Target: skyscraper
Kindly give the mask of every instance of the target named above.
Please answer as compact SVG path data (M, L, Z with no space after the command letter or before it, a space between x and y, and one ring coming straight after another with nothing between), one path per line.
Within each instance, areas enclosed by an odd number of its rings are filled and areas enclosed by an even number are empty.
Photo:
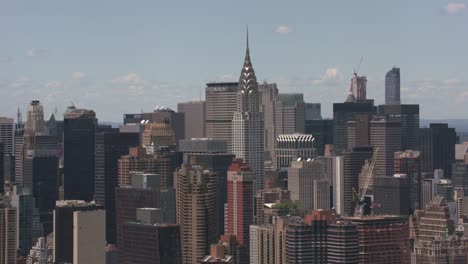
M204 170L200 167L187 164L183 164L181 169L174 175L174 185L176 192L176 220L181 229L182 262L188 264L197 264L209 253L210 245L217 242L217 228L216 185L216 174L208 170Z
M462 188L465 194L468 194L468 143L466 142L463 144L456 144L456 150L455 161L452 167L452 181L455 187Z
M401 124L401 140L402 150L420 150L421 147L420 142L420 125L419 114L420 110L418 104L395 104L391 105L385 104L387 105L378 105L378 114L384 118L389 121L399 121Z
M76 257L88 257L101 256L94 260L98 262L87 262L90 263L103 263L102 258L105 254L105 213L101 206L91 203L87 203L83 201L71 200L66 201L59 201L54 211L54 231L53 236L54 258L54 262L61 263L78 263ZM83 213L85 212L91 212L91 214L81 215L75 213ZM97 213L94 216L93 212Z
M77 109L73 106L70 106L64 115L64 193L65 199L70 200L82 200L89 201L93 200L95 180L94 182L95 164L95 133L97 129L97 121L94 110Z
M304 133L305 131L305 105L302 93L295 93L293 94L279 94L277 97L276 105L275 109L276 113L275 128L276 136L281 134Z
M312 210L322 209L326 210L330 209L330 183L324 170L324 165L322 161L309 158L310 159L304 160L298 159L297 161L293 161L288 169L288 188L291 192L291 200L297 202L299 210L302 215Z
M305 119L306 121L311 120L320 120L322 119L321 110L321 103L305 103Z
M442 169L446 178L451 178L452 174L452 164L455 160L455 144L457 143L455 128L449 128L447 124L430 124L430 128L432 135L432 163L434 169Z
M9 264L15 264L17 260L17 248L18 242L17 237L18 233L17 220L18 209L10 205L7 201L3 201L4 197L1 197L2 201L0 201L0 259L2 263Z
M421 156L419 151L406 150L401 152L395 152L394 156L395 174L406 174L408 179L409 189L409 194L410 208L413 210L421 208L421 189L420 191L421 183Z
M180 113L184 113L185 117L185 139L197 138L201 138L205 136L205 101L190 101L192 102L177 103L177 111Z
M333 143L335 148L335 152L339 154L343 153L348 147L347 121L354 121L357 115L367 115L369 116L376 113L376 109L373 104L374 103L368 102L359 103L353 102L347 102L343 103L333 103Z
M394 167L394 153L401 150L401 123L397 121L380 120L370 121L370 144L376 148L378 148L376 164L375 171L375 175L380 176L393 176L395 168Z
M381 176L375 177L373 186L374 196L374 215L408 215L411 213L410 208L410 190L408 182L409 182L408 176L405 174L397 174L392 177L388 176Z
M0 117L0 143L4 143L4 148L5 150L4 155L10 155L10 156L14 154L13 150L14 134L14 121L12 118Z
M254 223L254 197L255 175L243 162L241 159L236 159L229 168L228 173L228 184L227 215L227 229L225 233L236 237L237 243L239 246L239 259L240 263L248 262L249 236L249 226Z
M309 134L313 135L314 139L314 146L317 152L317 155L322 156L325 152L325 144L333 144L333 138L334 134L333 129L333 120L329 119L319 119L315 120L305 120L305 134Z
M248 38L247 32L247 45L245 59L239 80L237 99L237 109L234 113L232 124L232 152L239 158L243 159L246 163L256 174L256 184L258 189L263 189L264 183L264 126L263 115L259 110L259 94L257 81L250 57Z
M227 202L228 193L227 186L228 186L227 173L229 167L235 157L234 155L228 152L227 142L223 140L203 138L184 140L180 141L179 149L184 155L184 161L189 163L198 165L215 173L217 178L217 196L218 223L221 223L218 230L218 234L224 234L224 224L225 220L224 213L224 207Z
M357 225L352 223L348 221L335 221L337 222L330 223L327 227L327 263L332 264L340 264L344 263L349 264L359 264L359 247L358 238Z
M392 105L396 104L400 104L400 69L395 67L394 67L386 74L385 79L385 104Z
M290 166L292 161L298 158L306 159L315 157L314 140L313 135L301 134L295 133L297 134L290 134L278 135L276 141L276 145L274 155L273 165L275 169L287 168Z
M239 83L235 82L227 82L223 83L207 83L205 96L206 104L206 111L205 136L208 138L226 140L229 149L232 149L232 125L233 115L237 108L237 96Z
M121 156L128 154L129 148L134 147L139 145L139 134L135 133L121 133L117 131L115 132L106 132L96 134L95 143L95 187L94 198L97 203L103 205L106 211L106 238L109 243L114 244L116 243L116 237L115 232L116 227L115 222L115 189L118 185L118 161Z
M44 112L43 107L39 100L34 100L29 103L27 114L27 120L25 124L24 132L25 142L25 147L28 148L33 144L33 136L38 135L45 134L46 130L44 118Z
M367 86L367 80L366 76L360 76L355 72L351 80L350 92L353 94L357 102L363 102L367 100L366 94Z
M260 96L260 110L263 114L264 120L264 130L265 160L271 160L273 155L275 143L276 133L275 131L276 127L276 103L278 95L278 89L276 83L269 84L265 82L258 85Z

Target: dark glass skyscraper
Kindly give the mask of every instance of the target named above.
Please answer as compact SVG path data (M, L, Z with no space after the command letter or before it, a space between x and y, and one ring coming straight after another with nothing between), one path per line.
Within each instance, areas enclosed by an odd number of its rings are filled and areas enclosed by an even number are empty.
M106 238L109 243L115 244L116 240L115 232L116 227L115 221L116 217L115 210L115 189L118 185L118 160L122 155L127 155L130 147L134 147L139 145L139 133L121 133L117 132L108 132L96 134L95 161L95 201L99 204L103 205L106 211Z
M91 110L77 109L74 106L70 106L64 115L64 198L67 200L82 200L89 201L93 200L94 191L95 155L95 133L97 126L97 120L95 116L95 112Z
M394 67L386 74L385 79L385 104L389 104L392 105L396 104L400 104L400 69Z

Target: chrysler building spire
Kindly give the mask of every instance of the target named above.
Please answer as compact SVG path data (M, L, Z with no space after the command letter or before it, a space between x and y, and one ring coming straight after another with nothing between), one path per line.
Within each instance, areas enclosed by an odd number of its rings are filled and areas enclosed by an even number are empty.
M243 112L248 112L246 111L254 112L258 112L259 102L258 92L257 81L250 57L249 42L249 34L247 26L246 45L246 53L244 63L241 72L239 80L238 103L238 111Z

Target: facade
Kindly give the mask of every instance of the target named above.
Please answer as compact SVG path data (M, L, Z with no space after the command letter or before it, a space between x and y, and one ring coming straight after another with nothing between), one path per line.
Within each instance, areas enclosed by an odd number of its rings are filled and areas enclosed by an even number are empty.
M82 245L75 242L82 242L82 240L75 237L75 232L78 232L75 220L75 212L95 212L102 215L99 221L97 219L91 221L82 221L88 223L91 229L83 235L96 232L96 236L87 242L97 247L88 253L95 253L94 250L102 250L103 255L105 248L105 226L104 213L101 206L83 201L73 200L65 200L61 201L58 201L54 212L53 244L54 252L54 263L56 262L75 263L75 254L78 252L76 248ZM92 226L95 220L96 220L96 226ZM92 230L95 228L100 229L101 230ZM82 254L87 255L83 251Z
M45 237L40 237L37 242L34 246L32 246L27 259L27 264L52 264L53 262L53 249L51 246L46 243L46 241Z
M234 263L234 261L233 256L227 255L225 254L224 250L224 246L221 244L212 244L210 248L210 255L209 255L202 259L201 263L223 264L224 263Z
M142 137L142 145L146 147L154 146L157 147L161 147L165 146L171 148L169 149L175 150L177 143L177 138L175 132L169 123L165 122L156 122L152 123L145 124L145 125Z
M70 106L64 116L64 180L63 184L64 188L64 195L66 200L82 200L89 201L93 200L95 181L94 183L95 164L95 134L97 127L97 120L95 116L95 112L91 110L77 109L73 106Z
M435 196L433 200L429 203L425 209L416 211L414 215L410 218L411 228L411 237L414 242L414 246L412 250L412 260L416 263L466 263L468 260L468 238L460 230L456 230L454 221L450 217L450 210L442 196Z
M397 121L380 120L370 121L370 145L374 146L374 148L378 148L376 163L375 174L378 176L391 176L395 174L394 153L401 150L401 123Z
M395 174L406 174L408 179L409 189L410 208L413 210L421 208L421 196L420 198L421 193L420 189L421 183L421 156L419 151L406 150L401 152L395 152L394 157Z
M101 264L106 262L106 254L105 250L106 242L106 214L104 210L94 210L92 211L75 211L73 214L73 263L78 264Z
M237 243L242 253L238 260L242 262L248 261L249 237L249 226L254 223L254 197L255 175L246 164L245 165L241 159L235 159L229 168L228 172L227 191L228 189L227 210L227 226L225 233L236 237Z
M374 215L408 215L411 213L410 206L410 191L412 191L409 186L409 177L405 174L397 174L392 177L384 176L379 176L374 179L373 189L374 195Z
M298 203L298 207L301 213L304 214L313 210L323 209L326 210L330 209L330 183L324 171L324 165L321 161L313 159L309 159L305 160L301 160L293 161L288 169L288 189L291 193L291 200Z
M410 258L408 237L409 237L408 221L406 217L392 216L367 216L363 217L350 217L345 219L357 225L359 250L359 263L368 264L382 263L383 264L409 263Z
M314 140L313 135L301 134L286 134L277 136L276 140L274 156L273 163L274 168L278 169L285 168L289 167L292 161L298 158L306 159L315 157Z
M433 173L434 169L433 162L433 154L432 137L432 133L430 128L420 128L419 132L420 136L421 158L421 169L422 173Z
M317 155L322 156L325 152L325 145L329 144L333 144L333 119L327 119L307 120L306 118L305 125L305 134L311 134L315 138L314 145L316 149Z
M265 160L271 160L273 155L275 145L276 131L276 104L278 96L278 89L276 83L269 84L265 82L258 85L260 96L260 112L262 112L264 117L264 140L265 156Z
M358 76L356 72L355 72L351 80L350 92L353 94L357 102L362 102L366 101L367 97L366 95L367 87L367 80L366 76Z
M390 105L396 105L400 104L400 68L393 67L386 75L385 78L385 104Z
M205 97L206 102L205 123L205 136L208 138L226 140L230 150L232 147L232 125L233 115L237 108L237 102L238 82L228 82L226 83L207 83Z
M386 120L393 121L399 121L401 124L401 140L402 150L412 150L416 151L421 149L420 136L420 120L419 111L420 113L419 105L415 104L387 104L381 105L378 108L379 115L385 117Z
M347 102L343 103L333 103L333 142L335 149L335 153L339 154L343 153L347 148L348 144L347 125L347 121L354 121L356 115L371 115L376 113L376 109L372 103L368 102L359 103L353 102Z
M0 143L4 143L4 155L8 155L12 156L14 153L13 148L14 150L14 121L12 118L0 117Z
M344 164L344 174L342 188L341 190L343 195L343 215L348 216L354 215L356 205L357 201L354 196L353 190L359 190L359 175L366 161L371 159L373 154L373 147L356 147L349 151L343 154Z
M321 112L321 104L319 103L305 103L305 119L306 121L311 120L320 120L322 119Z
M174 185L176 193L176 221L180 226L181 234L182 262L189 264L197 264L208 254L210 245L217 242L217 232L218 228L217 224L216 189L216 174L208 170L204 170L200 167L187 164L183 164L181 169L174 175Z
M233 115L232 128L232 152L236 157L244 160L247 164L256 174L256 188L263 189L264 183L264 160L265 155L264 148L264 126L263 113L259 112L260 102L257 79L251 62L247 35L247 43L246 54L244 63L239 80L237 99L237 108Z
M274 225L261 225L263 226L255 225L251 225L250 228L250 264L264 264L275 263L275 250L274 245L275 239L275 232Z
M177 103L177 113L184 113L185 117L185 139L197 138L201 138L205 136L205 101L190 101L192 102Z
M137 123L142 124L142 121L145 121L145 124L156 123L167 123L175 133L175 142L179 142L177 141L185 138L185 118L184 113L180 113L176 112L169 108L161 107L156 107L153 112L142 113L138 114L124 114L124 124Z
M18 242L17 235L18 237L17 216L18 212L17 208L13 207L6 201L1 201L0 204L0 259L1 263L10 264L17 264L17 252Z
M332 264L340 264L344 263L349 264L359 264L359 245L357 225L350 222L344 221L337 221L328 224L327 229L327 263Z
M275 109L276 113L275 128L276 136L283 134L304 133L305 131L305 105L303 97L303 94L295 93L297 94L278 94Z
M27 114L27 118L24 129L24 143L27 150L33 143L33 136L38 135L42 135L46 133L46 130L44 118L44 112L43 107L39 100L32 100L28 106Z
M139 145L139 134L135 133L121 133L117 131L115 132L106 132L96 134L95 143L95 185L94 200L99 204L103 205L106 211L106 238L109 243L114 244L116 243L115 208L115 189L118 185L118 161L121 156L128 154L129 148L134 147Z
M218 218L217 222L221 223L218 227L218 234L224 234L224 224L225 220L224 213L224 207L228 200L228 193L227 184L228 180L227 171L232 162L235 157L233 154L227 152L227 143L225 140L221 140L204 138L197 138L199 139L184 140L180 141L180 145L179 148L180 152L184 153L184 161L195 165L195 164L216 173L217 183L216 192L217 190L217 202Z
M456 150L455 161L452 166L452 180L454 187L463 188L464 193L468 194L468 142L463 144L457 144L455 148Z
M128 221L123 224L123 242L122 251L120 255L119 263L162 264L182 264L181 259L181 254L180 229L178 225L174 224L168 224L162 223L153 217L146 218L140 218L137 216L136 221Z
M454 128L449 128L447 124L430 124L430 128L432 135L432 159L433 169L441 169L444 171L444 175L448 178L452 178L452 164L455 160L455 145L457 142L456 133Z

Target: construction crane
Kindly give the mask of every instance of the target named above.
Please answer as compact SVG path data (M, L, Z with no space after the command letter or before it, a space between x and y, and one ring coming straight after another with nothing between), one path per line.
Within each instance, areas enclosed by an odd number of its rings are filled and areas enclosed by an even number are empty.
M362 216L364 215L364 207L366 204L365 200L368 189L373 185L374 173L375 166L379 149L380 148L376 147L373 153L371 160L366 160L361 172L359 179L359 192L353 187L354 199L357 203L355 214Z
M361 57L360 61L357 67L357 70L354 71L355 75L358 75L359 70L364 58L365 57Z

